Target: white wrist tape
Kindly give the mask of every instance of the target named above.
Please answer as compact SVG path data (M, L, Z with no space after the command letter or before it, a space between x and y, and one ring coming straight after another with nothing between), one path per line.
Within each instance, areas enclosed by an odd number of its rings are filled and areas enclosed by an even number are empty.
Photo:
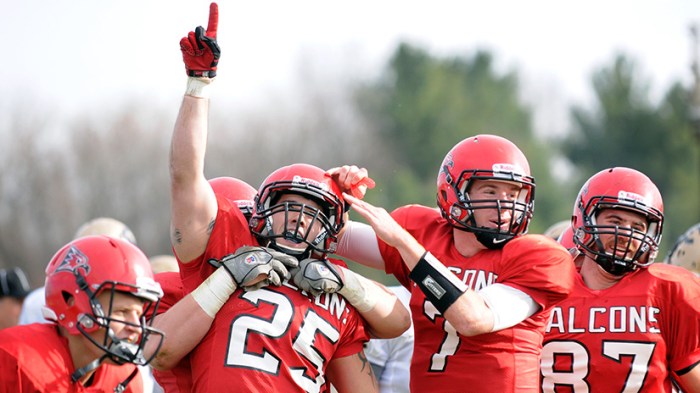
M186 90L185 95L201 98L209 98L209 87L213 80L212 78L200 77L188 77Z
M200 306L204 310L206 314L213 318L236 289L237 287L230 274L224 268L218 268L201 284L192 292L192 297Z
M342 267L337 267L343 271L344 279L344 287L337 292L343 296L346 300L360 312L366 312L371 310L375 307L377 300L383 292L378 285L362 276Z

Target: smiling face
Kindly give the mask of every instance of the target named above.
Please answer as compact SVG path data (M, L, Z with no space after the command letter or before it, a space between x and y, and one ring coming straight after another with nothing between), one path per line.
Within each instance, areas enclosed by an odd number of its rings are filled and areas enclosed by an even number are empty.
M599 237L600 243L603 247L602 251L610 255L614 255L616 259L625 260L632 260L641 246L648 229L648 223L646 217L642 214L627 210L610 208L601 210L598 214L596 218L597 225L609 229L599 231Z

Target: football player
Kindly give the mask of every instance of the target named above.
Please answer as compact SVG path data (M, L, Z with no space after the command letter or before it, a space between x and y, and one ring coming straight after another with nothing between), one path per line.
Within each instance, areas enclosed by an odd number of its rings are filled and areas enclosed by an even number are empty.
M525 155L510 140L494 135L477 135L458 142L444 158L438 173L437 209L419 205L410 205L398 208L391 214L348 193L344 197L371 226L349 222L339 241L338 254L368 266L384 270L393 275L412 293L410 304L415 336L411 375L411 391L453 392L457 389L478 392L538 392L541 342L550 307L567 296L573 284L574 272L570 254L553 240L541 235L525 235L533 212L535 187ZM367 170L353 166L345 166L328 171L343 189L361 195L367 179Z
M692 226L683 234L677 239L674 245L668 254L666 262L672 265L680 266L693 272L697 275L700 275L700 223L699 223Z
M136 365L146 366L152 356L145 355L144 347L150 340L157 349L163 338L162 334L147 325L143 316L147 309L155 306L162 295L161 287L154 281L148 259L136 246L124 240L102 236L86 236L73 241L63 247L53 256L46 269L45 301L44 314L52 323L23 325L0 331L0 392L81 392L90 391L143 392L143 386Z
M657 252L664 222L662 197L654 183L643 173L630 168L616 167L597 172L583 185L574 204L572 220L573 241L579 252L580 271L572 294L554 307L546 330L541 366L543 392L671 392L674 374L686 392L700 393L700 280L685 269L654 262Z
M74 240L84 236L95 235L104 235L125 240L136 245L136 240L134 234L126 224L120 221L110 217L98 217L87 221L79 227L73 237ZM20 315L19 324L41 323L46 322L43 315L42 310L45 298L44 287L42 286L31 291L24 301Z
M208 90L215 76L220 51L216 39L219 7L212 2L208 28L199 27L180 41L188 77L188 85L173 132L171 159L171 185L172 207L171 239L175 253L181 265L184 292L195 291L158 318L168 332L178 325L169 320L174 310L182 312L192 298L208 319L192 318L189 308L184 312L192 341L172 350L196 347L190 354L194 391L214 391L235 381L237 391L328 391L328 380L340 391L376 391L376 382L362 351L362 345L368 338L360 311L374 332L398 335L408 327L408 313L395 295L352 273L338 276L337 284L345 298L332 294L313 295L287 281L291 276L290 269L298 265L300 260L324 260L334 249L337 234L344 224L345 205L338 187L322 170L311 165L295 164L278 169L269 175L259 188L254 212L249 222L236 204L226 198L217 197L205 179L203 168L207 134ZM157 366L166 368L179 360L176 356L163 356ZM385 317L402 309L406 318L398 317L387 323ZM316 264L298 274L314 278ZM208 283L209 291L200 291Z

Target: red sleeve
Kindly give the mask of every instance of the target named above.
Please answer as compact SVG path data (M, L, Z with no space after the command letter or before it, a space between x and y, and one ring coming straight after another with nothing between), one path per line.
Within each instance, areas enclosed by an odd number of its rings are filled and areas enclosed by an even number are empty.
M575 267L570 253L563 247L554 241L542 235L524 235L515 238L507 243L503 250L500 269L497 281L527 293L537 303L543 308L547 308L567 297L573 289L575 274Z
M671 369L679 374L689 371L692 366L698 367L700 360L700 279L692 273L680 267L662 264L654 264L648 268L649 273L659 278L665 283L664 288L647 288L647 291L662 292L657 295L667 299L671 299L669 306L664 309L670 311L669 318L662 321L665 338L668 342L668 356Z
M396 209L390 214L395 221L415 237L420 243L423 234L427 232L434 236L445 238L452 236L451 232L451 228L441 216L437 210L418 205L408 205ZM410 281L409 276L410 272L397 249L386 244L385 242L378 238L378 243L381 255L385 263L385 269L386 273L394 275L397 280L406 288L410 288ZM428 247L424 243L423 247Z
M158 314L164 313L185 296L184 288L180 276L179 272L162 272L164 273L159 273L154 276L155 280L160 284L164 294L159 304L158 310Z
M226 256L234 253L240 247L246 245L258 245L248 226L248 221L236 205L226 198L217 196L218 209L215 223L206 248L203 254L188 263L179 262L181 278L185 293L189 293L200 285L215 269L208 261L213 259L220 260Z
M0 348L0 382L0 393L15 393L24 389L31 391L40 391L28 380L27 380L18 365L16 357L3 348Z
M158 305L157 315L163 314L168 310L176 303L185 296L183 285L180 276L180 272L163 272L154 275L154 279L159 283L164 294ZM145 315L148 320L153 317L153 308L147 309Z

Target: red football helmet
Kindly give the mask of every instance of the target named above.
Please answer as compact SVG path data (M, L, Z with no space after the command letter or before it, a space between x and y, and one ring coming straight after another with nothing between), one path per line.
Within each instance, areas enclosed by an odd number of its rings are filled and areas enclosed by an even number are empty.
M208 180L215 194L225 197L235 203L249 221L253 211L254 201L257 191L254 187L243 181L232 177L219 177Z
M259 238L262 244L300 258L306 258L313 251L322 254L335 252L337 236L344 224L344 202L341 191L335 182L320 168L306 164L294 164L275 170L263 181L256 198L255 210L250 220L251 231ZM285 212L286 221L290 213L306 215L312 219L310 228L315 222L319 222L322 228L319 234L313 239L309 238L309 232L302 233L298 225L292 229L293 225L283 227L288 229L283 233L273 233L272 215L278 212ZM299 194L300 195L314 200L321 206L321 210L302 204L288 202L278 203L281 194ZM305 245L302 250L283 246L278 243L277 239L283 239Z
M162 343L163 333L150 327L145 318L141 317L140 325L112 318L112 303L115 292L127 293L145 300L144 316L150 307L156 307L163 294L159 284L155 282L148 259L136 246L124 240L101 235L82 237L71 242L63 247L53 256L46 269L44 317L64 327L70 335L82 334L103 351L105 355L118 364L129 363L145 365L154 357L144 358L143 347L152 334L156 334ZM115 336L108 324L113 321L140 328L142 332L140 342L130 343ZM103 292L111 293L109 309L104 310L97 298ZM105 329L104 339L100 343L88 334L100 330Z
M599 265L612 274L621 275L640 267L645 267L654 262L662 235L663 217L663 203L661 195L654 183L644 174L633 169L621 167L616 167L603 170L594 175L583 185L574 204L572 226L574 233L574 241L580 249L592 255ZM641 214L647 218L648 226L646 234L631 228L598 225L596 221L597 215L603 209L624 209ZM625 244L629 247L632 238L642 241L640 247L632 257L620 256L606 252L600 238L600 234L612 234L617 236L621 244Z
M473 232L481 243L492 249L501 248L509 240L516 236L527 232L534 208L535 180L530 175L529 163L520 149L514 144L503 137L492 135L478 135L463 140L453 147L444 158L437 177L437 203L443 217L449 221L455 228ZM474 180L497 180L517 183L522 187L517 200L472 200L469 195L470 188ZM481 227L475 222L474 211L478 209L496 209L500 211L506 209L512 210L510 226L508 230Z

